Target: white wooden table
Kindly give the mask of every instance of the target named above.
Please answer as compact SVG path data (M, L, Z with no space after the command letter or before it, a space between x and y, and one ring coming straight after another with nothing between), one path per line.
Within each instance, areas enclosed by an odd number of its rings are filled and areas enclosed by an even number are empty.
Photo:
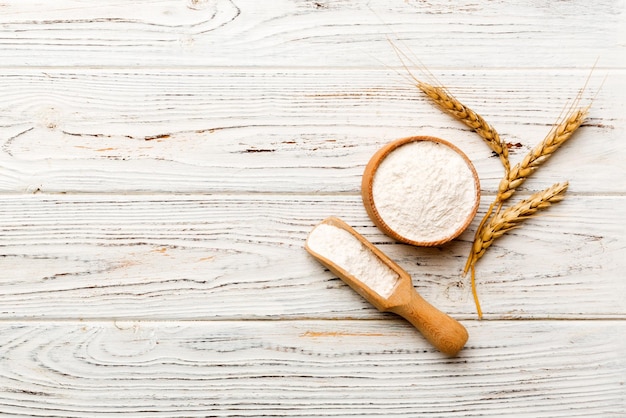
M0 414L42 416L279 416L626 416L626 375L626 145L626 8L623 1L516 2L387 1L225 0L100 1L66 0L47 2L9 0L0 6ZM468 279L460 275L479 218L455 243L425 250L396 243L379 232L365 214L359 195L361 173L372 154L387 141L410 135L434 135L452 142L468 154L481 176L484 214L503 172L499 162L475 134L433 106L406 79L388 38L416 57L462 100L492 123L511 145L511 161L517 162L544 137L567 104L572 102L599 57L582 103L593 102L587 122L523 187L516 199L563 180L571 181L566 200L495 243L476 267L485 318L477 321ZM416 289L427 299L465 324L471 336L460 356L450 359L435 351L406 321L377 311L305 253L302 243L313 225L331 214L346 220L412 274Z

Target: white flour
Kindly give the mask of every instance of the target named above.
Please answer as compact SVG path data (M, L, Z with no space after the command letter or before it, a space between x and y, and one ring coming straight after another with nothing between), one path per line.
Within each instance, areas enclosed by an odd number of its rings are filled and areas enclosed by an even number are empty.
M398 274L385 264L370 250L348 231L329 224L319 224L310 234L307 241L308 248L331 261L367 286L382 297L387 298L391 295L399 278Z
M382 220L393 230L400 235L410 240L420 242L434 242L450 236L460 228L471 214L476 201L476 187L473 173L464 158L448 146L430 141L413 141L400 146L388 154L378 167L374 176L372 194L375 206Z

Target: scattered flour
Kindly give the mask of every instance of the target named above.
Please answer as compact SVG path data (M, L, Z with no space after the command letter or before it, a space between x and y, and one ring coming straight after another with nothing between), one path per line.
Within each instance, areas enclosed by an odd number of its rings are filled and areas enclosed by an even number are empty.
M399 278L398 274L385 264L370 250L353 235L347 231L332 225L323 223L317 226L310 234L307 241L308 247L316 253L328 259L384 298L389 298Z
M420 242L434 242L449 237L461 228L473 211L476 201L476 186L472 171L464 158L453 149L443 144L431 141L413 141L402 145L390 152L378 167L374 175L372 194L374 204L381 218L392 230L409 240Z

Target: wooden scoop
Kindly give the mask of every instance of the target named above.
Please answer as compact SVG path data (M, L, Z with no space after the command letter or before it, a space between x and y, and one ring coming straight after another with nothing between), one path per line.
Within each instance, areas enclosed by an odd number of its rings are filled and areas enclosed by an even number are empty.
M429 342L442 352L450 356L456 355L464 346L468 338L468 334L465 328L459 322L437 309L420 296L414 288L409 274L347 224L338 218L330 217L323 221L311 231L304 248L322 264L335 274L380 311L385 312L392 312L403 317L418 329ZM318 227L324 224L330 225L348 232L363 245L363 251L369 251L394 273L398 276L394 286L387 297L382 296L362 281L359 277L355 277L354 272L347 271L337 263L337 256L324 256L313 250L310 246L311 237Z

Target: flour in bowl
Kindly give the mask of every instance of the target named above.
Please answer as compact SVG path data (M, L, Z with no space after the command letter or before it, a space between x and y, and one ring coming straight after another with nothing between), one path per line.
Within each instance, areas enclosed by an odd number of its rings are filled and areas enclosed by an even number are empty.
M381 161L373 177L372 198L376 209L383 222L391 229L401 236L411 241L428 244L440 241L459 233L469 222L468 217L472 216L478 202L477 185L472 168L466 159L454 149L442 143L428 140L419 140L405 143L394 149Z

